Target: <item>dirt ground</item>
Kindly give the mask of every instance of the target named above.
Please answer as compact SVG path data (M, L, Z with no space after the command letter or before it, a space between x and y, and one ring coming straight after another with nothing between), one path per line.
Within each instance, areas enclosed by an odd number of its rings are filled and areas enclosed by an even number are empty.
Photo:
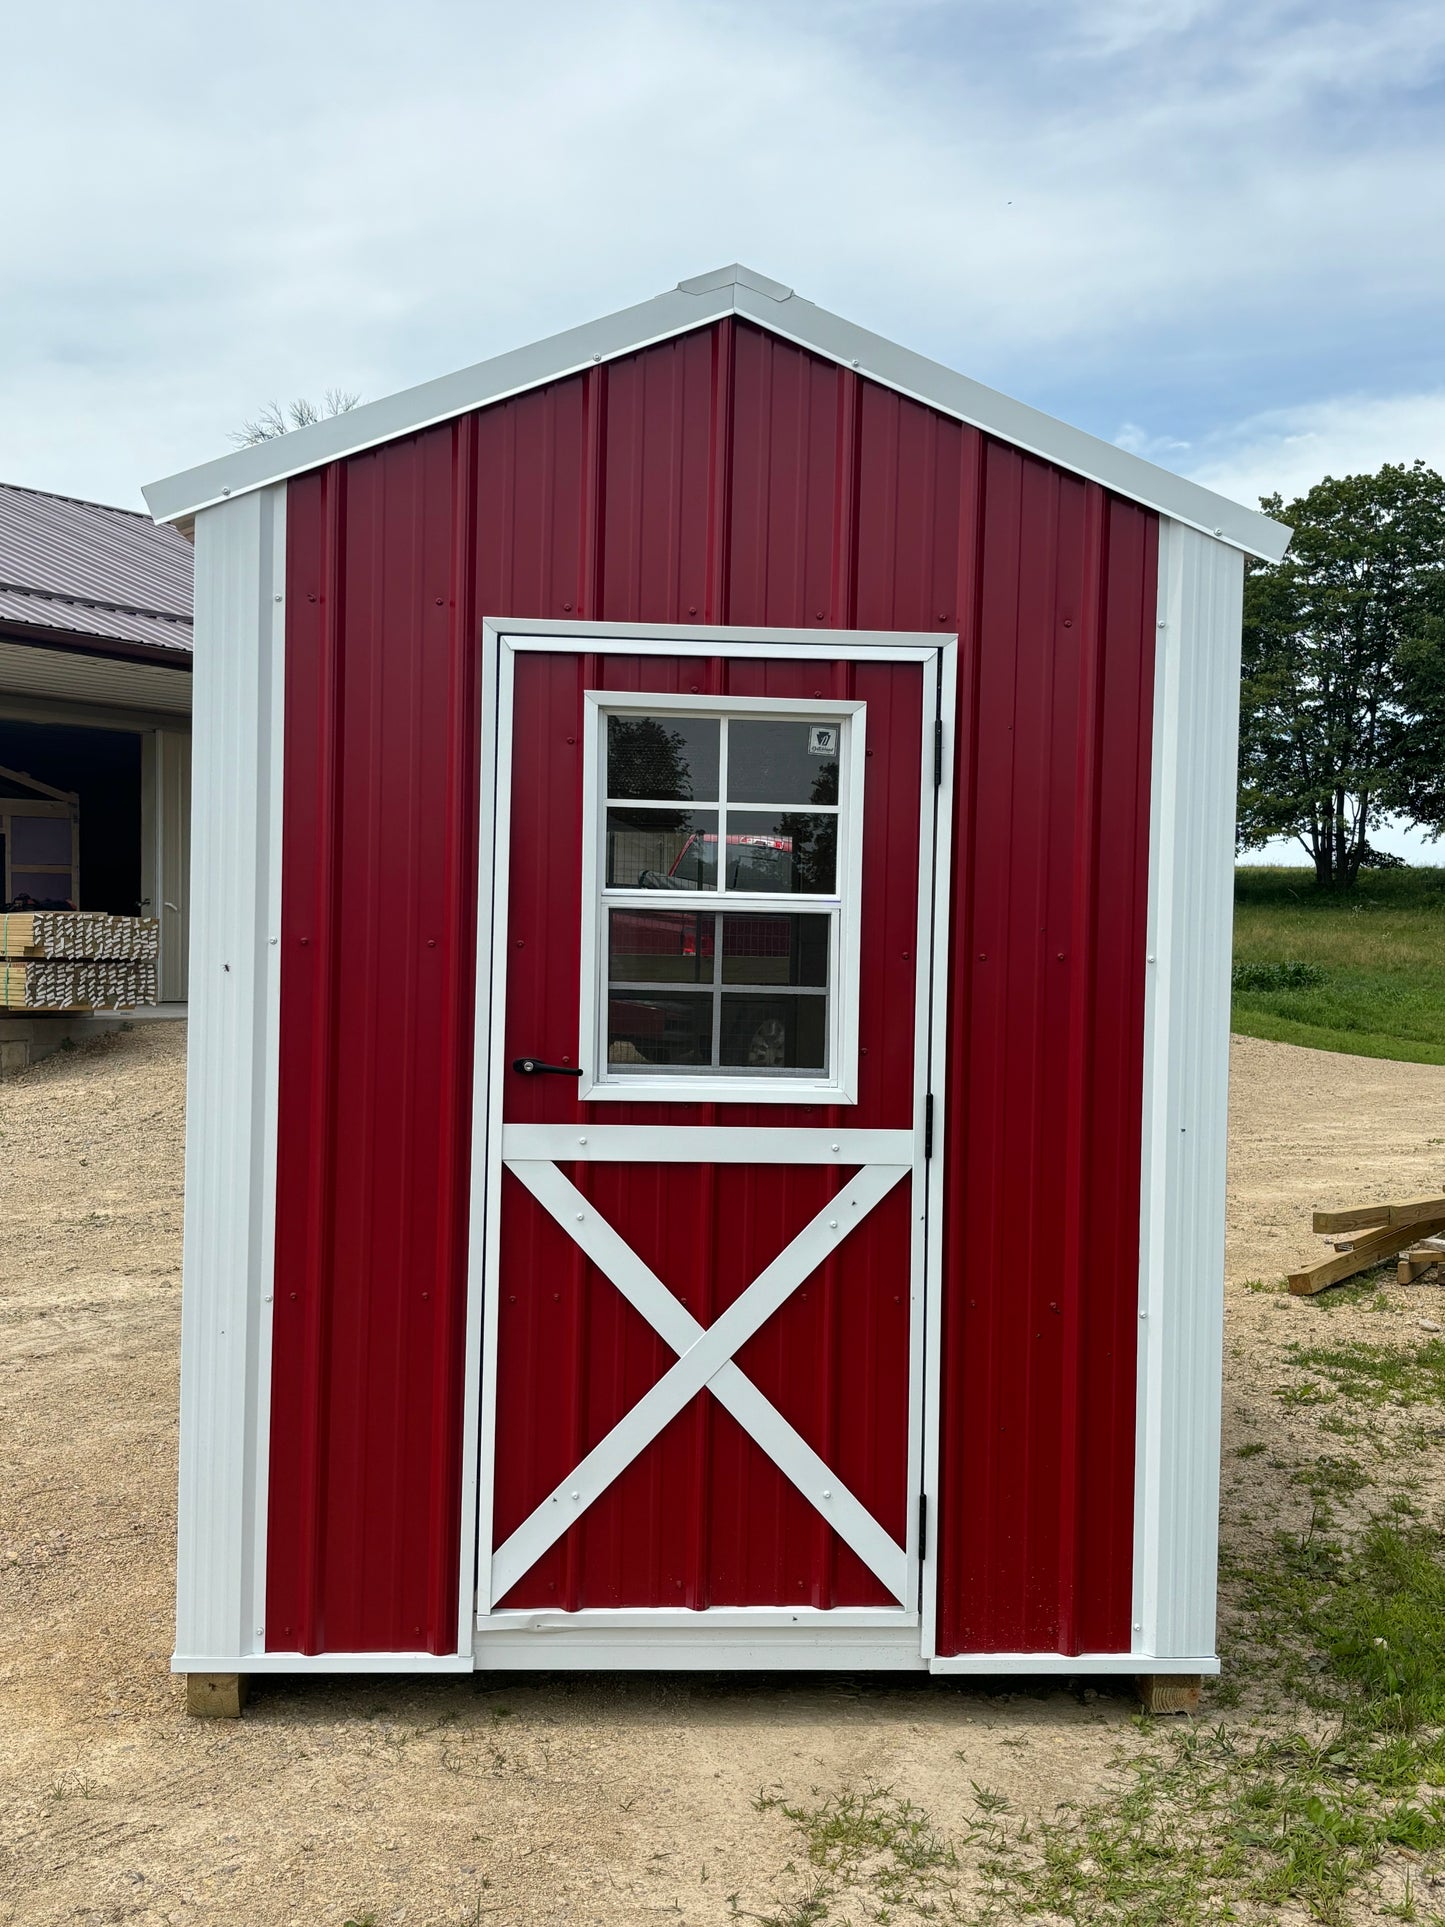
M1101 1786L1134 1709L1122 1692L1001 1691L950 1682L629 1677L487 1680L262 1682L243 1722L189 1721L170 1673L183 1112L183 1027L155 1023L48 1062L0 1088L0 1441L0 1923L227 1923L229 1927L344 1927L344 1923L711 1922L776 1915L798 1887L798 1835L783 1815L753 1805L760 1787L783 1785L791 1796L878 1781L921 1803L945 1832L963 1820L976 1782L1031 1810ZM1311 1206L1440 1187L1445 1168L1445 1068L1360 1060L1241 1039L1234 1044L1226 1416L1225 1535L1246 1543L1262 1498L1271 1526L1309 1500L1230 1451L1243 1436L1288 1447L1288 1427L1309 1422L1268 1395L1275 1363L1317 1310L1247 1286L1320 1249L1307 1230ZM1442 1319L1445 1291L1415 1287L1387 1307L1400 1320ZM1368 1315L1347 1305L1331 1315L1339 1337Z

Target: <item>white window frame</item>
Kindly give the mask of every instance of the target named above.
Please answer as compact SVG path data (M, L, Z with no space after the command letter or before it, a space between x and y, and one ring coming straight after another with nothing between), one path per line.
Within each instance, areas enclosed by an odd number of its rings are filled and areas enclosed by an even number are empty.
M682 695L585 690L584 696L583 778L584 788L579 1046L582 1101L856 1104L858 1087L863 808L867 705L861 701ZM623 907L708 913L721 910L758 915L822 913L830 917L827 1074L820 1078L741 1071L730 1074L609 1072L606 1041L607 949L604 898L606 818L606 730L608 716L629 712L715 719L725 718L838 722L841 729L835 892L825 895L698 891L659 899L655 893L622 892ZM727 837L726 800L719 798L719 839ZM726 844L719 841L719 871L725 864Z

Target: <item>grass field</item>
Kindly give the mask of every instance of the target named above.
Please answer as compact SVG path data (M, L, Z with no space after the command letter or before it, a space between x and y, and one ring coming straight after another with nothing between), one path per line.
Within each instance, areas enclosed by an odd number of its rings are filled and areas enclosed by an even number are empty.
M1236 1033L1357 1055L1445 1065L1445 869L1425 867L1363 873L1356 891L1336 895L1316 889L1310 869L1242 867L1236 871L1234 944L1235 974L1232 1025Z

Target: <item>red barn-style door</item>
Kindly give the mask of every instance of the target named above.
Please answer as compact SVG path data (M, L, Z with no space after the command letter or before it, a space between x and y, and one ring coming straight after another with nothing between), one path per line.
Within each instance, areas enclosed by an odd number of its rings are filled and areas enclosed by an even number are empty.
M479 1665L921 1663L930 1027L938 798L948 648L934 638L732 631L532 633L510 625L487 636L496 664L487 706L497 741L493 864L482 868L494 922L482 1022L476 1242L482 1250L476 1595Z

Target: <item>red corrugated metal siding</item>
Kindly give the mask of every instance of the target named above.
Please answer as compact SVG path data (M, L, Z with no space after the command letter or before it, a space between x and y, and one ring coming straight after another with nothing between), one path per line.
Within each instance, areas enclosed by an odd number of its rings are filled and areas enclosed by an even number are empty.
M1154 517L745 324L725 322L293 481L289 490L282 1048L267 1639L273 1650L449 1649L454 1642L478 771L478 643L482 615L960 630L964 660L950 1024L940 1650L1128 1648Z
M940 1651L1125 1651L1129 1648L1143 998L1156 526L1154 518L1004 447L983 450L974 609L962 673L955 908L951 948L941 1458L939 1641Z
M868 768L863 850L859 1103L845 1110L822 1107L579 1104L570 1079L506 1079L505 1120L516 1123L786 1126L908 1129L912 1114L923 677L918 665L547 654L522 655L516 666L504 1055L574 1060L580 987L583 690L590 688L862 700L868 704ZM510 1608L609 1606L887 1605L895 1602L709 1393L682 1412L500 1604ZM517 1182L507 1180L502 1209L494 1543L500 1546L661 1376L675 1356ZM900 1185L737 1356L743 1370L901 1544L907 1538L909 1188ZM568 1175L704 1325L721 1314L854 1173L812 1168L584 1165Z

